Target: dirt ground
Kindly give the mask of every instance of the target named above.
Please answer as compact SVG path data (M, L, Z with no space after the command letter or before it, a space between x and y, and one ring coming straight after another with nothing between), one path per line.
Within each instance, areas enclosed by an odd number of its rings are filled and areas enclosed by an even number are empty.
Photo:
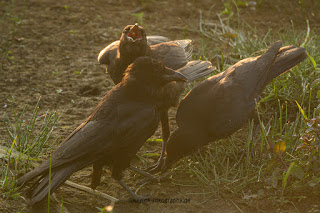
M216 13L223 11L225 1L213 1L205 0L201 1L189 0L165 1L141 0L128 1L96 0L86 1L66 0L62 1L46 0L41 1L30 0L26 1L16 1L12 11L20 17L24 14L24 19L14 35L9 41L10 59L1 61L0 96L0 120L4 119L4 112L12 116L14 111L19 112L25 104L29 113L33 108L41 95L40 112L51 111L56 111L62 114L49 143L57 144L90 115L93 109L105 94L114 86L105 73L105 67L97 63L97 55L106 45L118 39L124 26L137 22L137 18L131 14L144 12L143 21L148 35L161 35L174 39L181 39L185 36L194 40L196 52L200 40L205 38L195 32L172 29L172 27L186 28L195 30L199 29L199 9L206 18L211 8L211 21L218 21ZM145 204L117 203L113 212L240 212L231 201L220 198L204 199L203 195L195 194L202 191L200 188L174 185L169 181L159 184L149 184L140 189L139 194L151 194L156 198L190 198L190 203L172 204L151 203ZM300 7L298 1L294 1L288 6L289 0L285 1L257 1L256 11L243 7L240 12L240 18L258 29L259 35L264 36L270 27L275 33L292 26L291 19L297 29L306 30L306 18L310 19L310 27L320 28L320 16L319 9L312 8L312 4ZM63 197L64 205L72 212L99 212L96 208L108 205L109 201L64 186L56 192L59 198ZM97 189L118 198L125 198L129 196L110 176L110 172L106 170L103 182ZM14 201L4 201L0 200L0 212L15 212L23 210L25 205L22 200ZM87 168L73 175L71 180L84 185L89 185L91 179L86 175L90 174L91 168ZM11 22L1 22L0 29L0 39L4 40L12 28ZM135 182L141 178L126 170L124 179L131 187L136 188ZM0 17L5 14L12 2L7 0L0 0ZM0 144L4 144L7 139L3 124L0 128ZM242 212L255 212L259 210L240 204ZM142 150L148 149L159 152L160 145L150 145ZM172 128L174 128L174 120L175 110L170 111ZM221 44L209 42L208 46L214 48L219 48ZM259 208L265 211L269 210L270 206L261 204ZM154 137L159 137L161 133L158 129ZM208 55L209 61L215 57Z

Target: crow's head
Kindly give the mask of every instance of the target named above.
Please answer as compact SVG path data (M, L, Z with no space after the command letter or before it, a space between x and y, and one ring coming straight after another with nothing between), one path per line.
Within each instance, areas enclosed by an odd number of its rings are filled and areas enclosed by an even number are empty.
M122 34L120 40L119 49L120 53L120 57L132 57L137 58L137 57L146 55L148 47L147 39L145 31L142 27L137 24L133 25L127 25L122 32Z
M128 41L133 42L138 42L144 39L145 38L146 40L146 35L145 31L141 25L140 27L137 23L134 25L127 25L124 29L122 33L122 36L126 38Z
M124 81L130 80L130 79L135 81L139 83L139 84L152 85L152 87L158 87L164 85L169 82L174 81L179 81L186 82L187 80L185 76L180 73L176 72L173 70L164 66L161 62L157 60L147 56L143 56L145 57L140 57L135 60L127 69L125 72L125 76Z
M189 155L196 152L197 150L209 142L208 136L202 131L197 128L196 126L192 126L192 128L188 128L185 126L181 127L180 127L173 132L170 137L166 145L166 155L164 163L162 167L162 172L164 172L168 169L169 169L178 161L185 156Z

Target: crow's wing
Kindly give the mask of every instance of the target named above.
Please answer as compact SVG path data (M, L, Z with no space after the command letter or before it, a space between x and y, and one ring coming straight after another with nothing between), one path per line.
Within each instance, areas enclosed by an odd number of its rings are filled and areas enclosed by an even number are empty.
M78 168L78 170L102 158L107 161L109 153L113 153L117 151L119 147L125 147L141 138L150 137L155 130L158 124L158 120L155 109L151 106L138 103L125 102L114 107L114 110L111 110L108 117L104 119L89 120L85 123L79 126L76 131L51 154L51 169L65 165L69 165L77 161L82 161L81 168ZM44 174L48 171L50 164L50 160L48 159L42 163L42 164L19 179L18 184L21 184L27 182L36 177ZM142 147L144 141L140 142Z
M189 60L188 52L186 52L184 47L178 45L176 41L170 41L168 42L162 43L155 45L153 45L149 48L151 48L151 56L161 61L165 66L175 70L180 68L186 65Z

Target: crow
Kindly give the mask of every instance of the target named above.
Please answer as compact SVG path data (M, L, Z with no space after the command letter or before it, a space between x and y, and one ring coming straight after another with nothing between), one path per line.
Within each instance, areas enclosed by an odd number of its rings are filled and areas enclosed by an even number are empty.
M182 157L193 153L210 142L229 136L242 127L245 122L254 114L255 105L255 101L258 101L259 95L271 80L284 73L304 60L307 55L304 48L296 47L292 45L281 48L282 42L276 42L261 56L249 58L240 61L223 72L208 78L193 89L186 95L180 103L177 111L176 118L178 128L174 131L167 142L165 162L161 171L165 171L169 168Z
M48 195L49 185L49 168L51 168L51 178L50 191L51 193L68 179L75 172L85 167L93 164L95 169L105 165L110 167L112 171L112 177L118 181L134 198L140 199L122 180L124 170L130 166L130 161L148 138L153 135L159 123L160 107L162 98L159 92L168 82L175 81L187 81L183 75L163 66L162 63L149 57L139 57L126 69L124 77L122 81L106 94L86 121L76 128L60 145L51 155L51 157L46 160L33 170L18 179L18 185L37 179L29 191L30 205L34 205L42 200ZM100 180L100 174L93 173L93 180Z
M153 39L154 43L161 42L154 45L149 45L145 30L137 24L126 26L121 35L120 41L117 48L113 45L107 47L100 52L98 59L99 62L108 64L107 71L115 84L119 83L123 77L123 72L130 63L136 58L140 56L149 56L159 60L167 67L175 70L183 74L187 78L189 82L199 79L204 76L213 72L215 68L211 66L211 62L198 60L190 61L192 54L192 45L189 39L164 42L164 39L156 38ZM168 114L169 108L177 106L179 101L180 96L185 89L185 82L172 82L163 87L162 90L164 100L162 101L163 105L160 118L162 126L162 139L163 137L162 151L159 159L157 163L150 171L156 172L160 170L163 162L164 152L166 142L170 134ZM115 52L117 49L117 55Z

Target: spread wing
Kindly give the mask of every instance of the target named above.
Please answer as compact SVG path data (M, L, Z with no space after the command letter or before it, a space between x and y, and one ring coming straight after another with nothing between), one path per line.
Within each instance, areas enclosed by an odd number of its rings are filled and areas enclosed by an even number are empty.
M107 46L102 50L100 52L98 56L98 62L101 64L105 64L109 65L111 62L112 61L116 58L119 44L121 42L118 40L113 42Z

